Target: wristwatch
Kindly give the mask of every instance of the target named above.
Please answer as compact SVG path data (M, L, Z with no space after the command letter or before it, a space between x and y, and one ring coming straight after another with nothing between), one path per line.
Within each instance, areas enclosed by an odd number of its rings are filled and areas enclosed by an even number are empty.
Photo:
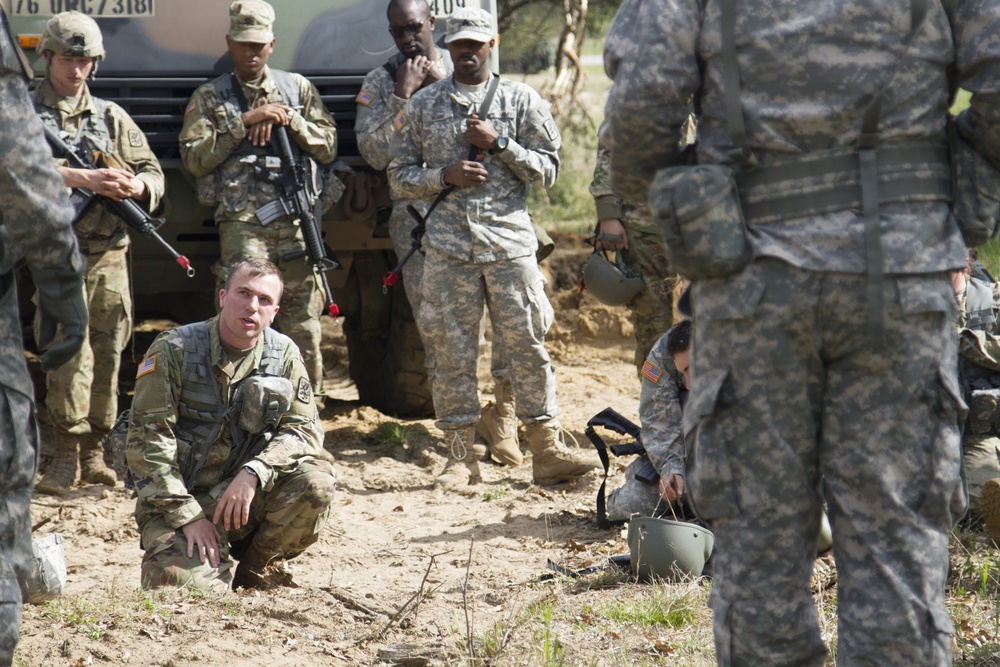
M495 154L500 153L506 150L508 146L509 142L509 138L507 136L501 135L497 137L495 144L497 146L489 152Z
M243 466L243 470L247 471L249 473L259 480L259 477L254 469L248 465L244 465L246 466Z

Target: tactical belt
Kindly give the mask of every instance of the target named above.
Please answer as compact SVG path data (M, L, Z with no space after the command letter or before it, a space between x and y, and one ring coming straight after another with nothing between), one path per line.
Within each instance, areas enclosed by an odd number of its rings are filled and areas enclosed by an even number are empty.
M755 170L738 174L737 180L744 217L748 225L767 224L798 217L814 216L838 211L863 208L861 173L857 148L844 148L804 154L763 164ZM903 144L880 146L877 151L878 193L879 205L908 202L951 201L952 193L948 148L944 145Z

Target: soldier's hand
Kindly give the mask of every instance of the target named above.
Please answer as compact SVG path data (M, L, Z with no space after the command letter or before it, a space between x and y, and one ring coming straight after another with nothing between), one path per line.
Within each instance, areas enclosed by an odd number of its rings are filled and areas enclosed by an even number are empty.
M419 55L414 58L405 60L396 71L396 83L394 93L398 98L408 99L418 90L425 85L425 79L432 67L432 62L425 56Z
M258 478L245 469L241 469L221 497L218 502L213 519L213 523L217 523L222 519L225 530L237 529L248 523L249 518L250 506L255 495Z
M466 128L465 136L468 142L473 145L484 150L488 150L494 147L499 134L490 120L480 120L475 113L466 122L467 130Z
M99 195L119 201L136 195L136 181L141 188L137 193L142 195L145 185L131 173L123 169L113 168L85 169L61 168L60 172L67 187L88 189Z
M32 275L38 294L38 306L40 314L40 326L37 344L43 351L40 368L46 372L60 367L76 356L83 344L89 319L84 293L81 273L68 267L64 270L44 269L32 269Z
M274 124L288 125L291 108L281 103L269 103L243 113L241 117L244 124L248 129L248 137L254 145L262 146L270 140L271 129Z
M608 218L599 220L599 225L598 236L595 242L596 248L600 250L616 251L622 249L628 250L628 236L620 220L616 218Z
M270 140L272 129L275 122L267 120L252 126L248 130L248 139L254 146L265 146Z
M220 538L217 530L213 524L205 518L201 518L181 527L187 541L187 558L193 558L196 552L202 565L207 562L214 568L218 567L221 561L219 548Z
M666 477L661 477L659 483L659 491L662 498L667 502L674 502L683 495L684 489L684 479L682 475L674 473Z
M461 187L480 185L486 181L488 176L488 172L484 166L479 162L463 160L455 163L445 168L444 173L444 182Z

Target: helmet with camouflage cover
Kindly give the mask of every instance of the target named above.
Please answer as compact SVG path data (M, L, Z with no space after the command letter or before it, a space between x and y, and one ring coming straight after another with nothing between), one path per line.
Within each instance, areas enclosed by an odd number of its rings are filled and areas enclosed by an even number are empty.
M634 276L624 263L624 256L625 250L618 250L613 261L600 251L595 251L585 265L583 273L583 283L586 289L602 303L612 306L618 306L626 304L642 291L644 284L641 278Z
M700 576L714 548L714 536L711 531L691 523L648 517L635 517L629 523L627 540L630 548L630 563L633 574L641 581L657 578L665 580L675 580L680 576Z
M47 51L61 55L71 57L104 59L106 54L101 31L94 19L77 11L67 11L52 16L47 22L36 49L40 54Z

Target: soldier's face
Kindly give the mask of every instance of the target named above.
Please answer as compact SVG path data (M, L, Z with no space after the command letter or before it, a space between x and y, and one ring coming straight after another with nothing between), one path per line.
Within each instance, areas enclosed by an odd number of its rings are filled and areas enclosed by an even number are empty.
M685 386L690 392L691 386L691 379L690 366L691 362L690 355L690 350L686 350L675 355L672 358L678 370L683 374L685 382Z
M489 75L488 58L494 44L494 40L484 43L468 39L459 39L446 44L455 67L455 78L458 82L466 84L477 84L487 80Z
M389 30L399 51L409 60L421 55L426 56L430 53L433 41L434 17L430 15L428 6L422 1L410 3L401 7L394 6L388 13L389 23Z
M49 62L48 77L57 93L64 96L76 96L81 92L94 67L95 58L74 57L48 52Z
M281 291L281 279L275 275L249 276L247 271L240 271L232 277L230 290L222 289L219 296L220 308L220 319L219 330L220 338L229 345L238 349L247 349L256 344L257 339L272 322L279 309L279 302Z
M236 73L243 81L254 81L260 77L269 58L274 49L275 41L273 40L269 43L239 42L226 35L229 53L233 61Z

